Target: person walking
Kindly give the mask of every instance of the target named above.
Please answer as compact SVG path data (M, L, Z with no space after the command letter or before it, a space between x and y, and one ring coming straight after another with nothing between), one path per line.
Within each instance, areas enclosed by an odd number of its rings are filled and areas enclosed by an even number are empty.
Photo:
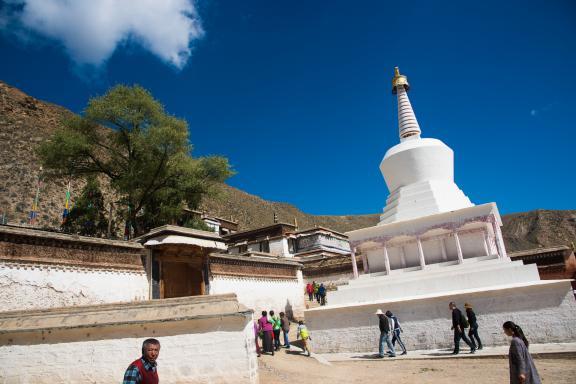
M472 344L476 349L481 350L483 349L482 343L479 337L478 332L478 325L476 315L473 309L471 304L465 303L464 305L468 322L470 327L468 333L469 338Z
M406 347L401 339L400 335L403 331L403 330L399 322L397 317L393 315L392 311L387 310L386 315L389 319L391 324L390 328L392 329L392 344L395 348L395 344L397 340L399 344L403 351L401 355L406 355L407 353Z
M318 289L318 294L320 298L320 305L323 306L326 304L326 288L323 283L322 283Z
M508 321L503 324L504 333L508 336L512 337L509 353L509 362L510 384L541 384L541 380L528 349L529 343L520 327L511 321Z
M396 356L394 347L391 342L389 334L390 334L390 323L388 317L384 315L381 309L378 309L375 314L378 316L379 320L380 337L379 342L379 357L383 359L385 355L384 352L384 343L386 343L388 347L388 351L387 353L389 357L394 357Z
M131 363L125 372L123 382L123 384L159 384L159 379L156 360L158 357L160 349L160 343L158 340L150 338L145 340L142 345L142 354L140 358Z
M470 341L466 335L465 330L468 326L467 322L463 315L454 302L450 302L449 307L452 312L452 328L451 328L454 332L454 349L452 353L454 355L459 354L460 340L463 339L467 345L471 348L470 353L475 353L476 349L474 345Z
M290 348L289 336L290 326L290 322L284 312L280 312L281 327L284 338L284 347L288 349Z
M319 285L315 282L313 282L314 297L319 304L320 300L318 293L319 289Z
M300 319L299 324L297 330L297 340L302 339L303 346L303 350L307 352L308 357L312 356L311 355L311 349L309 341L311 341L311 339L307 328L305 324Z
M271 310L269 313L272 320L273 331L274 339L274 348L277 352L280 348L280 342L281 324L281 320L278 315L275 315L274 311Z
M308 294L309 302L313 301L314 291L313 285L312 283L308 283L306 286L306 293Z
M269 319L267 315L267 311L262 311L262 315L258 322L258 329L262 336L262 353L270 353L274 356L273 337L273 325L271 319Z

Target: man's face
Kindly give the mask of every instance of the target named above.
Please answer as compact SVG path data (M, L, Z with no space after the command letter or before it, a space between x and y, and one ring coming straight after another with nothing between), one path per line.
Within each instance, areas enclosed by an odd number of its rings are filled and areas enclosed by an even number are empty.
M454 306L451 304L449 304L449 309L452 310L453 310Z
M144 349L144 355L145 359L151 362L155 362L159 354L160 349L160 345L151 344L147 344Z

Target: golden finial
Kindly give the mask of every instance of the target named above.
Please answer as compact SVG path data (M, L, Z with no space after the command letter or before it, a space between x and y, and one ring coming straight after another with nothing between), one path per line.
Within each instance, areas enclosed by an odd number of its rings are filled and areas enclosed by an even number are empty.
M392 93L395 94L397 93L397 87L402 86L407 91L408 91L410 87L406 76L400 74L399 68L395 66L395 74L393 79L392 80L393 90L392 88Z

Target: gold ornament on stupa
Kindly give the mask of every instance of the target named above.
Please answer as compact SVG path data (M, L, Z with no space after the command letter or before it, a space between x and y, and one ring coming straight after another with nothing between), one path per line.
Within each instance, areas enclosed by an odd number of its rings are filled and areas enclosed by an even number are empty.
M406 76L400 74L399 67L395 67L395 75L393 79L392 80L392 86L393 84L392 92L393 94L397 94L397 87L402 86L407 91L408 91L410 87Z

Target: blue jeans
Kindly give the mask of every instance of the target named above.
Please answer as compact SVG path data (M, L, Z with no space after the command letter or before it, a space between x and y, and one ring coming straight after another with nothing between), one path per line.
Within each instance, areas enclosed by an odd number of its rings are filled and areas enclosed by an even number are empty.
M384 357L384 343L386 343L388 347L390 356L395 356L395 351L394 347L391 342L388 332L381 332L380 336L379 347L379 355L380 357Z
M290 344L288 335L289 333L288 331L284 331L283 329L284 341L284 346L288 348L290 348Z

